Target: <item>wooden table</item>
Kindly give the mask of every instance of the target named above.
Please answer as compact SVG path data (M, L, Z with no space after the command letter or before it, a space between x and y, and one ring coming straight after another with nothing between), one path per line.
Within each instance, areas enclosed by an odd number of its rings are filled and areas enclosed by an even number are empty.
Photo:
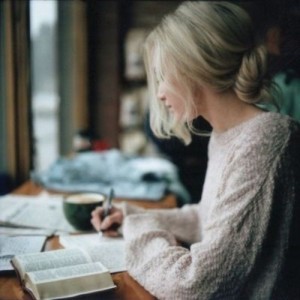
M90 295L75 298L81 300L85 299L88 300L103 299L142 300L156 299L150 294L140 285L126 272L122 272L120 273L116 273L112 275L114 283L116 284L117 288L112 291L99 293ZM0 274L0 300L30 300L31 296L23 291L15 274ZM127 200L131 203L147 208L174 208L177 204L175 195L168 195L160 201L154 202L153 201ZM37 195L43 190L38 186L31 182L28 182L16 190L15 193L27 195ZM63 247L59 243L57 236L47 238L44 251L55 250ZM124 201L126 199L117 199L116 202Z

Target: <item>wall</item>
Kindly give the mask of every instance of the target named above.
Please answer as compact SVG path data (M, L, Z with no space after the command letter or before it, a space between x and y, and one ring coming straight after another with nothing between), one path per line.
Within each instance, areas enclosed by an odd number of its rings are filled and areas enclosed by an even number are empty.
M87 2L88 22L88 26L89 84L90 113L91 125L94 135L107 140L110 145L114 147L119 147L119 136L121 129L119 123L119 111L121 92L132 84L124 79L124 47L125 35L130 28L137 27L150 28L156 25L167 12L174 9L181 1L97 1L93 0Z
M119 6L117 1L89 1L87 9L88 15L88 35L89 83L89 91L90 111L91 127L93 130L93 134L106 140L112 146L116 147L118 143L117 141L118 125L118 113L120 82L120 65L119 20Z

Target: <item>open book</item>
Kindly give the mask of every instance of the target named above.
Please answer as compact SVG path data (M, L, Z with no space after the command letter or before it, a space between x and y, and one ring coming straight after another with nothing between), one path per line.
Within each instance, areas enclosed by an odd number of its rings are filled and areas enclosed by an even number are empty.
M17 273L23 288L31 294L36 299L52 299L72 297L79 295L103 291L115 288L110 272L125 271L124 254L124 244L120 243L113 253L109 252L108 244L104 243L99 245L82 249L78 248L63 249L32 254L16 255L11 262Z

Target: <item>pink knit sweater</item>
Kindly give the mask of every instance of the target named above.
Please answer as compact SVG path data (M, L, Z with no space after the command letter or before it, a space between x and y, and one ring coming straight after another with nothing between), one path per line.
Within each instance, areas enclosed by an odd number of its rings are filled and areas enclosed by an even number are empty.
M299 126L288 118L275 113L264 113L221 134L212 133L209 146L209 162L201 202L196 205L188 205L177 209L157 211L145 211L129 205L124 206L125 219L123 231L127 246L127 266L130 274L153 295L160 299L273 299L300 299L299 231L299 218L300 184L300 135ZM189 248L179 247L177 240L190 244Z

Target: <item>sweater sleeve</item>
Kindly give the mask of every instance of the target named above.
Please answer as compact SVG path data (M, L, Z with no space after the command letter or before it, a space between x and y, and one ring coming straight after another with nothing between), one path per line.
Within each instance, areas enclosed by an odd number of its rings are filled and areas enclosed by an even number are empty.
M277 157L281 151L279 146L277 154L272 156L267 150L264 154L260 149L262 147L259 143L253 146L247 145L248 149L238 149L229 160L222 174L222 179L218 187L218 192L212 208L209 212L208 220L204 226L202 239L187 249L176 245L176 236L169 230L170 224L165 220L156 214L146 213L126 216L124 227L124 236L127 243L127 266L130 274L151 293L160 299L237 299L240 292L253 268L258 254L262 246L263 238L266 232L270 218L274 187L274 175L277 163ZM176 224L183 226L184 222L190 223L189 215L185 215L186 219Z
M199 209L198 204L185 205L181 208L165 209L145 209L135 206L131 205L124 201L120 207L122 209L124 216L134 215L141 214L148 214L162 220L159 222L164 223L164 227L175 236L176 240L189 244L197 242L201 239L201 227L199 217Z
M245 241L238 240L234 237L236 234L233 229L227 227L220 230L216 228L210 229L210 233L203 241L193 244L189 250L185 248L177 245L175 237L166 228L159 218L155 218L149 214L138 214L129 216L125 221L124 228L126 244L126 260L129 273L143 286L152 294L159 299L213 299L218 296L222 299L228 299L237 294L243 280L249 264L244 262L251 259L245 250ZM243 229L240 233L246 240L248 235ZM235 243L242 243L237 247Z

